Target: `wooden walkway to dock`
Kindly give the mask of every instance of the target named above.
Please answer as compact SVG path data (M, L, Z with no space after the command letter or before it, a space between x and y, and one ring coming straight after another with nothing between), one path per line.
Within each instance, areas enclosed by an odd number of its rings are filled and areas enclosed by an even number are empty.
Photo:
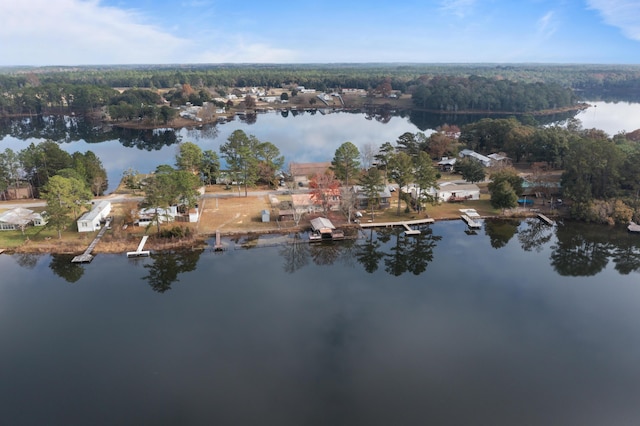
M383 227L390 227L401 226L405 228L405 233L408 235L415 235L420 234L420 230L415 230L410 227L410 225L430 224L434 222L434 219L430 218L421 219L409 220L394 222L374 222L360 223L360 228Z
M542 213L538 213L537 216L539 219L545 223L550 226L553 226L555 222L543 214Z
M105 224L98 234L88 247L83 254L74 257L71 262L74 263L88 263L92 261L93 257L92 252L104 234L110 227L111 219L107 219Z
M461 218L465 223L466 221L467 226L472 229L477 229L481 228L481 223L474 220L465 214L464 214L460 216L462 217Z

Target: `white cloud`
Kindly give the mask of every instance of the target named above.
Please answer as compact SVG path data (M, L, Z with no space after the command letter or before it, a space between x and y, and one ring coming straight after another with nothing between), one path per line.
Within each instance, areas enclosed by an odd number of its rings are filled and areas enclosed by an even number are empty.
M86 64L162 62L168 60L174 52L184 47L187 41L176 37L145 21L145 17L134 11L102 6L99 1L59 0L52 4L49 0L6 1L0 4L0 37L3 45L0 61L7 64Z
M440 10L445 13L454 15L460 18L462 18L469 15L476 0L441 0L440 5Z
M590 8L598 11L606 23L620 29L627 38L640 41L640 3L636 0L587 0L587 3Z
M554 34L557 28L557 23L555 19L555 15L553 11L550 11L537 21L537 34L545 38L549 37Z
M172 63L231 62L285 62L295 60L293 51L272 47L266 43L227 35L198 33L191 31L180 37L172 34L175 28L163 28L151 21L151 17L135 10L104 6L100 0L56 0L54 4L49 0L20 0L16 1L0 1L0 65L72 65Z

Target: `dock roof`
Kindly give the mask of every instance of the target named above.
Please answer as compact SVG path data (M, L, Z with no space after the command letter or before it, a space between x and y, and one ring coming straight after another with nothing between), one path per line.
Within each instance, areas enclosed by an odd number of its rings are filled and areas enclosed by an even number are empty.
M322 232L324 230L331 230L335 229L334 225L332 223L329 219L322 217L317 217L319 218L315 218L310 221L311 225L313 231L318 231Z

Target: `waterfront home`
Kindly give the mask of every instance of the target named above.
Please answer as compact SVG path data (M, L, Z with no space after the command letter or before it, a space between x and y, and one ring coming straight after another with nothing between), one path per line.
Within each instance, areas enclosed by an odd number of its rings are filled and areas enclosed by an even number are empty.
M133 224L136 226L145 226L157 223L156 222L156 218L159 223L173 222L178 214L177 206L172 206L167 209L158 207L156 208L146 208L142 209L137 212L137 217Z
M28 209L17 207L0 214L0 231L9 230L22 230L29 225L38 226L42 226L46 224L46 222L40 214Z
M94 204L91 210L83 214L77 221L78 232L92 232L100 229L102 220L104 222L111 212L111 202L102 199L98 204Z
M440 184L440 187L437 191L437 196L439 201L443 201L445 202L459 200L480 200L480 189L476 184L470 183L465 183L445 182Z
M356 208L361 209L365 209L369 208L369 198L367 194L363 192L363 186L355 185L350 189L355 195L355 204ZM378 194L377 200L378 202L375 208L389 208L390 206L391 193L388 186L384 186L382 190Z
M402 192L410 194L414 200L418 198L418 194L424 194L436 198L440 202L444 202L464 200L480 200L480 189L476 184L468 183L444 182L439 184L439 188L432 187L427 189L422 190L414 184L405 186L401 188Z

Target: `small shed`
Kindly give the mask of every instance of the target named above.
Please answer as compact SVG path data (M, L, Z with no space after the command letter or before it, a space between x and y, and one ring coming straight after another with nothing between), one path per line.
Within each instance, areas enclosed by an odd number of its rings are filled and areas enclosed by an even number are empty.
M270 211L266 209L265 209L261 211L261 215L262 221L263 223L270 222Z

